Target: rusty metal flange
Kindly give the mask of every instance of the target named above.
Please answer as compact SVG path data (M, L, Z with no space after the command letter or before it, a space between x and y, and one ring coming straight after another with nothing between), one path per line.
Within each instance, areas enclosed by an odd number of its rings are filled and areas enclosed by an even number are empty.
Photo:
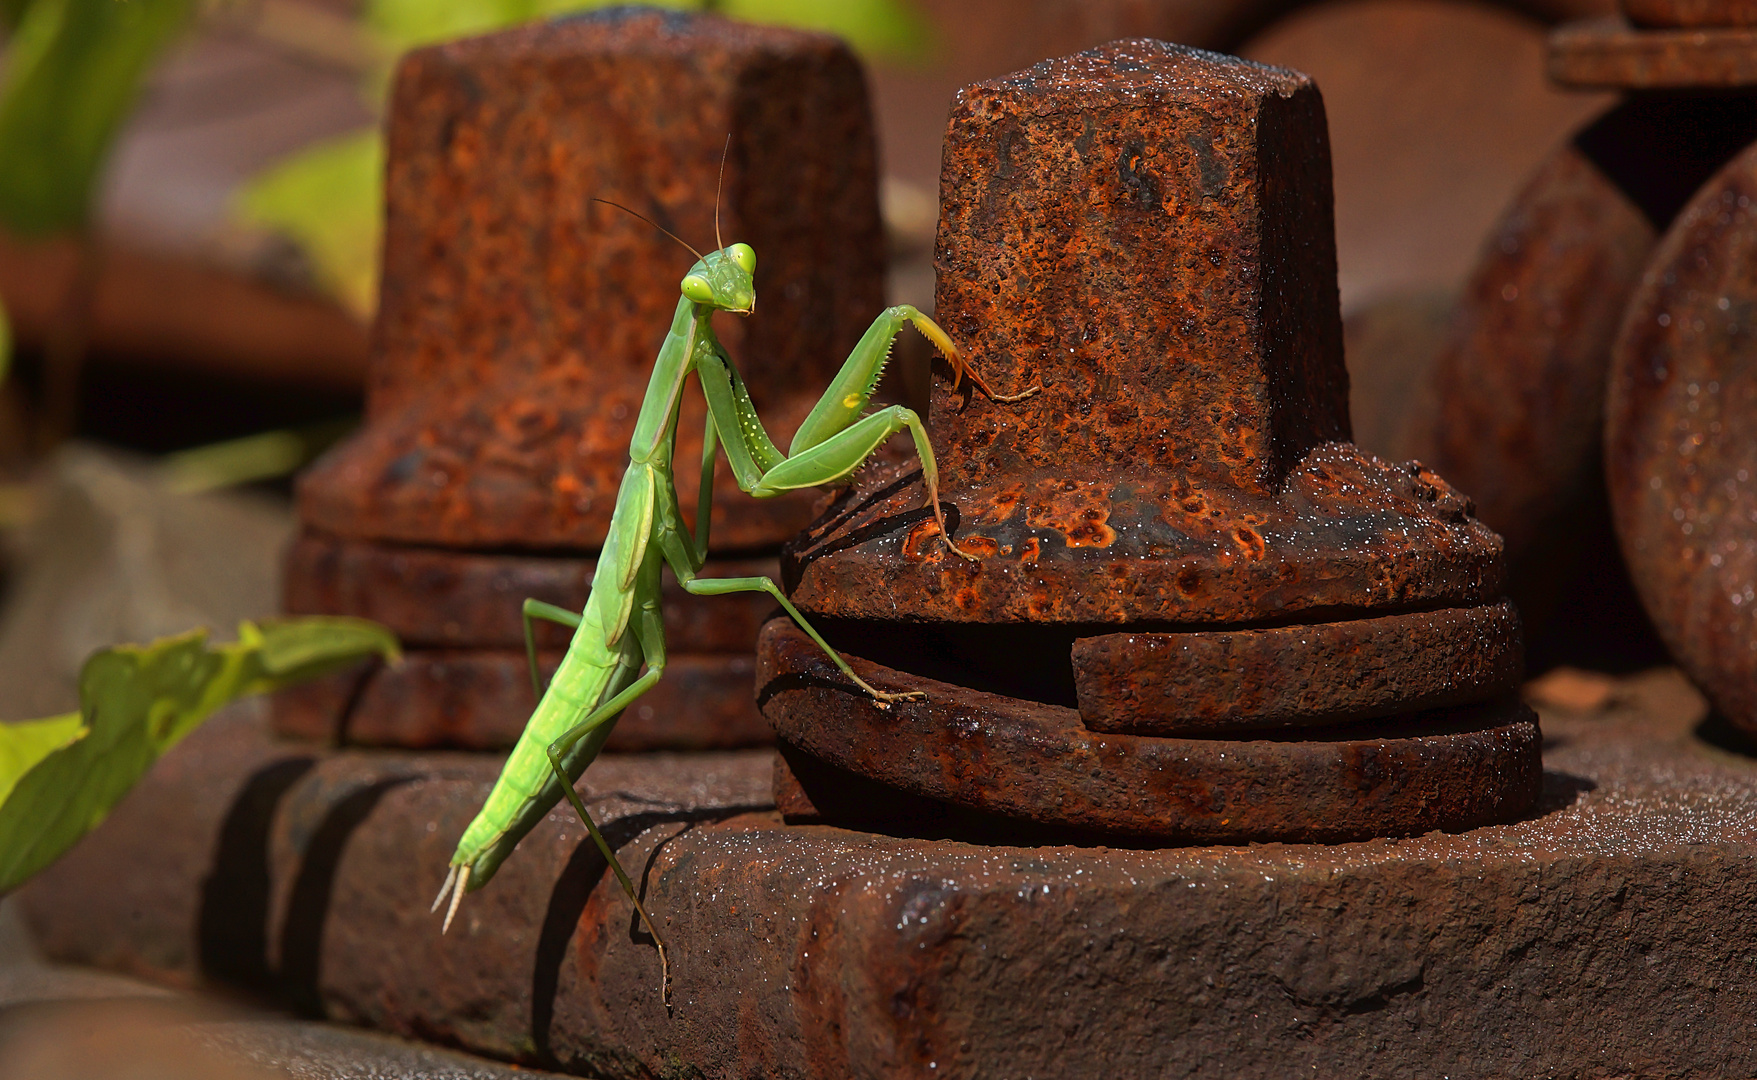
M523 651L429 649L410 652L396 666L374 666L278 693L271 703L271 719L278 734L337 745L506 751L518 740L536 703ZM670 654L665 678L624 713L605 747L613 752L726 749L770 744L773 735L753 702L754 661L748 652L737 654ZM560 651L547 651L539 656L540 675L547 681L560 659Z
M1510 602L1494 605L1273 628L1176 633L1128 632L1077 639L1071 647L1079 713L1085 727L1098 732L1167 736L1217 734L1264 728L1328 725L1467 704L1515 692L1521 679L1523 654L1519 618Z
M1606 470L1617 531L1643 602L1676 659L1734 724L1757 731L1757 437L1757 200L1757 145L1735 158L1696 195L1661 242L1633 299L1613 354L1605 442Z
M307 531L298 538L287 555L282 609L291 614L347 615L375 620L389 627L407 647L523 650L522 601L533 598L573 611L583 610L597 561L583 557L495 554L350 540ZM763 594L738 594L708 599L689 596L667 575L661 597L667 644L672 653L748 653L759 629L776 608L773 600ZM709 559L700 572L706 577L776 575L776 559ZM572 632L551 623L535 622L538 646L564 647Z
M1619 14L1566 23L1549 34L1546 68L1549 79L1561 86L1579 89L1664 90L1681 89L1730 89L1757 86L1757 28L1747 25L1637 28Z
M759 644L758 697L780 740L813 758L903 792L1007 818L1086 831L1183 843L1232 843L1275 840L1329 842L1467 828L1516 818L1534 805L1541 781L1540 735L1535 714L1513 698L1370 723L1364 727L1299 732L1294 738L1175 739L1090 732L1074 710L978 692L848 658L862 677L886 690L922 690L928 697L881 710L839 673L810 639L786 618L767 625Z

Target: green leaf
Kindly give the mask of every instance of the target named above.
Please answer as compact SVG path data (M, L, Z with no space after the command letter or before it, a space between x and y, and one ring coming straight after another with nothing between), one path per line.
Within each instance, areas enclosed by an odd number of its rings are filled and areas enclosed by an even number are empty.
M845 39L859 54L908 61L924 59L932 38L928 22L905 0L725 0L715 7L721 14L748 21L827 31Z
M11 727L0 741L0 784L10 775L3 770L15 762L25 765L0 801L0 894L14 888L51 863L100 822L157 759L220 707L243 695L276 689L376 654L394 660L399 654L395 638L385 628L362 620L322 617L240 624L238 642L210 647L202 630L140 646L121 646L100 651L89 659L80 674L80 714Z
M234 215L245 223L279 231L297 242L311 260L320 285L363 318L369 318L375 305L384 155L383 141L377 130L366 130L315 145L285 159L253 178L238 192Z
M0 724L0 802L4 801L23 776L52 752L67 746L89 732L79 712L40 720Z
M83 229L90 211L92 196L112 138L133 104L142 76L157 53L188 21L194 0L34 0L26 6L11 37L0 92L0 224L21 235Z

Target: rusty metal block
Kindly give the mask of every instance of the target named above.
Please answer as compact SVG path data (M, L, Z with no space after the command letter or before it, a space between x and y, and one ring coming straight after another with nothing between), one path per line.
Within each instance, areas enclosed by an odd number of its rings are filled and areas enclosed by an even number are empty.
M1546 69L1551 81L1563 86L1582 89L1666 90L1671 89L1730 89L1757 86L1757 30L1747 25L1656 29L1638 29L1618 14L1568 23L1550 33Z
M712 243L720 154L731 138L719 210L723 234L756 247L761 314L726 323L724 336L778 439L790 433L883 301L883 257L871 122L861 69L846 47L826 36L678 13L620 8L415 51L401 63L391 104L383 282L366 429L305 475L298 494L304 524L336 536L461 547L590 550L602 543L638 406L691 257L648 225L589 200L609 198L644 212L700 247ZM726 473L715 510L714 537L728 551L776 544L809 518L810 495L762 501L742 497ZM701 411L685 410L678 461L699 460ZM695 469L683 469L683 503L693 514Z
M1606 472L1619 537L1642 599L1674 656L1734 724L1757 731L1757 438L1757 344L1757 147L1736 157L1698 193L1662 240L1631 303L1613 354L1605 444Z
M1081 722L1092 731L1136 735L1197 735L1288 726L1336 724L1467 704L1515 692L1521 678L1523 655L1518 612L1506 601L1496 605L1272 628L1169 633L1138 631L1076 639L1072 653Z
M770 624L759 645L762 710L800 769L834 768L882 786L867 802L926 799L1017 822L1179 842L1344 838L1507 820L1535 798L1540 743L1522 706L1492 703L1516 678L1521 655L1511 610L1497 605L1505 581L1501 540L1474 518L1471 502L1422 464L1391 465L1350 445L1336 293L1327 133L1317 87L1297 73L1152 41L1123 41L964 90L953 107L943 164L937 315L993 385L1044 389L1021 403L996 402L942 380L929 412L950 526L974 560L948 553L922 500L920 474L898 465L871 468L782 554L789 592L844 652L873 662L883 689L922 688L929 698L883 713L828 672L792 627ZM1362 645L1358 621L1411 612L1460 608L1451 627L1435 619L1397 645ZM1225 741L1160 738L1169 732L1302 726L1300 731ZM1325 669L1372 653L1403 686L1374 694L1359 666ZM1278 686L1284 663L1318 687ZM1425 706L1484 702L1451 714L1412 715ZM1333 725L1372 715L1398 717L1363 729ZM1147 643L1199 642L1199 658Z
M585 781L587 797L667 935L678 977L675 1011L659 1003L653 949L579 824L562 812L541 823L489 888L471 896L444 938L427 908L453 844L494 778L494 763L477 754L298 753L237 713L217 717L159 764L109 821L17 897L48 956L182 982L239 982L326 1015L585 1075L956 1077L1591 1075L1743 1076L1757 1073L1757 1046L1729 1036L1757 1010L1757 989L1728 962L1757 948L1750 910L1757 901L1757 769L1694 738L1705 707L1674 672L1617 683L1618 708L1590 718L1544 717L1554 743L1538 814L1502 826L1342 845L1272 844L1145 850L1087 846L983 846L780 823L767 807L772 753L603 757Z

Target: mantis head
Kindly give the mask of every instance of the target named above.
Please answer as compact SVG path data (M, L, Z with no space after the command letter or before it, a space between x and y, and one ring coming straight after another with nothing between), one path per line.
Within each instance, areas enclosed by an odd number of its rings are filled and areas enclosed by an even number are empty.
M754 250L748 244L736 243L704 255L681 281L681 293L693 302L747 316L754 311L755 295L753 280L756 258Z

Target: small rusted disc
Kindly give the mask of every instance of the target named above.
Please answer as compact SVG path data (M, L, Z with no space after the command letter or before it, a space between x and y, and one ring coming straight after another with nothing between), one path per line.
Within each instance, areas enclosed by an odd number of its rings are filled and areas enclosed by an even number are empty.
M1745 150L1698 192L1662 241L1631 304L1613 355L1607 416L1606 469L1616 528L1643 603L1675 657L1732 721L1757 731L1757 146Z
M1535 714L1513 698L1354 728L1242 740L1174 739L1092 733L1070 709L976 692L848 658L863 678L886 691L921 690L928 698L879 709L791 622L780 618L765 627L758 647L759 703L779 739L812 757L906 793L1036 824L1186 843L1233 843L1262 840L1329 842L1467 828L1510 820L1531 810L1540 788L1540 735Z
M522 602L530 597L576 612L583 610L596 564L594 558L471 552L348 539L308 530L291 546L284 565L283 608L290 614L347 615L375 620L389 627L407 647L523 649ZM754 593L708 598L689 596L667 575L661 596L668 647L678 653L748 653L763 622L774 612L775 604L766 594ZM700 571L704 577L775 576L778 568L773 558L732 560L710 559ZM563 647L573 631L545 620L532 623L540 646Z
M396 665L376 667L346 686L311 684L275 695L271 708L274 728L283 735L363 746L504 751L514 746L537 703L523 652L476 650L422 650L409 653ZM754 663L750 655L672 654L661 682L623 713L605 748L614 751L705 750L767 745L773 737L752 700ZM560 653L541 654L540 671L545 681L554 673Z
M1081 719L1093 731L1163 736L1194 735L1261 728L1333 724L1477 702L1516 690L1523 670L1520 620L1511 602L1494 605L1276 628L1178 633L1120 633L1076 640L1072 656Z
M1672 29L1636 29L1620 16L1606 16L1567 24L1549 34L1547 72L1552 83L1579 89L1652 89L1727 88L1757 85L1757 28L1739 27Z

